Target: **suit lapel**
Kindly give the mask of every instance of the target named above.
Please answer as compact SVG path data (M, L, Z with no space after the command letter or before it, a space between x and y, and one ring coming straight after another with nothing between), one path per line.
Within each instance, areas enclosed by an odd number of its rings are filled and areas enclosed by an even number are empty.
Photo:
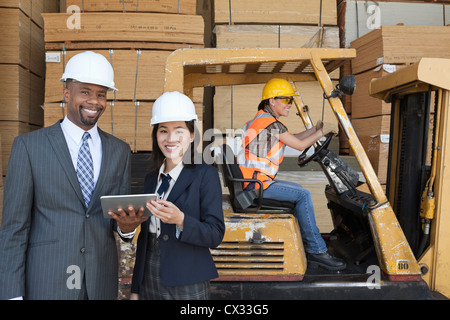
M173 203L174 203L188 186L192 183L193 179L193 169L184 167L174 185L167 199L169 201Z
M61 120L57 122L57 123L49 127L48 136L49 141L68 179L78 197L80 201L84 204L84 200L79 183L77 176L70 154L65 138L60 125Z

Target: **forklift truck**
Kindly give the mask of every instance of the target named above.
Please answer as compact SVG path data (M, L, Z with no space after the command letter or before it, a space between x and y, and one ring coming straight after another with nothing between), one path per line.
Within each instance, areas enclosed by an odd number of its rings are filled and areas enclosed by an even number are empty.
M400 222L409 219L417 219L418 209L399 220L379 182L365 151L354 130L340 99L345 93L352 93L354 77L343 78L338 86L333 86L329 74L354 57L356 53L354 49L301 48L297 49L177 49L166 60L164 91L180 91L192 97L193 87L263 83L273 78L283 78L293 83L301 81L318 81L323 89L324 95L335 115L342 131L347 138L365 178L366 191L362 191L358 175L338 156L326 148L331 138L317 144L313 155L306 159L302 154L299 158L299 166L313 160L319 163L329 181L325 193L335 229L329 234L323 235L330 252L347 260L347 269L343 271L331 271L308 268L306 256L297 222L293 215L275 211L250 213L225 212L226 231L222 244L211 250L219 275L211 284L213 299L431 299L430 280L422 275L434 264L430 257L426 265L419 263ZM307 108L299 96L294 98L298 113L306 129L312 125ZM396 140L390 142L394 154L397 149ZM413 198L422 196L414 193ZM395 184L395 176L390 183ZM434 186L439 184L435 179ZM410 200L401 199L406 203Z
M393 207L404 233L421 269L422 276L432 291L450 298L450 278L448 274L450 263L450 236L447 231L450 224L450 190L449 159L446 153L450 148L450 134L449 130L450 110L450 59L430 58L420 58L417 63L379 79L373 79L370 85L369 92L372 96L391 103L391 120L388 171L386 193Z

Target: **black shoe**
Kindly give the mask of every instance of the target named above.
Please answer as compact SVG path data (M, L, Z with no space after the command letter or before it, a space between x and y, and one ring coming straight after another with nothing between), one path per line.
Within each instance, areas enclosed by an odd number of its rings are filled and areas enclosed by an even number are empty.
M334 257L327 252L323 253L317 254L313 254L309 253L308 256L308 263L312 265L313 267L318 266L320 266L328 270L336 271L343 270L346 268L346 262L341 259Z

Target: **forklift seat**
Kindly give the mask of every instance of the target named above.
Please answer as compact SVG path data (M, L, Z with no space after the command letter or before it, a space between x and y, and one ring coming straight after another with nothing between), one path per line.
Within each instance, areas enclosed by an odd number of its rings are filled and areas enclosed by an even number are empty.
M295 205L293 202L284 201L280 201L273 199L266 199L262 196L264 191L261 181L254 179L244 179L236 159L234 152L228 144L224 144L222 148L222 171L225 184L229 191L231 204L235 212L255 213L262 210L273 210L284 211L288 213L293 213ZM259 184L259 190L243 190L243 182L254 182Z

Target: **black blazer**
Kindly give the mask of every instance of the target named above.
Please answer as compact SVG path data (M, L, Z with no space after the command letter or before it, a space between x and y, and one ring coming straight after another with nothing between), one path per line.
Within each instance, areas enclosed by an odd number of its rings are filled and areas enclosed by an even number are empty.
M176 225L161 223L160 245L161 255L161 283L166 286L179 286L192 284L218 277L216 269L210 253L209 248L217 247L223 239L225 228L222 205L222 191L217 169L209 165L201 164L192 168L184 167L168 197L167 200L173 203L185 214L183 230L178 240L176 236ZM138 238L136 257L131 292L139 294L139 287L143 279L149 224L149 219L141 225L141 231ZM157 185L158 172L152 172L145 177L144 193L154 193Z

